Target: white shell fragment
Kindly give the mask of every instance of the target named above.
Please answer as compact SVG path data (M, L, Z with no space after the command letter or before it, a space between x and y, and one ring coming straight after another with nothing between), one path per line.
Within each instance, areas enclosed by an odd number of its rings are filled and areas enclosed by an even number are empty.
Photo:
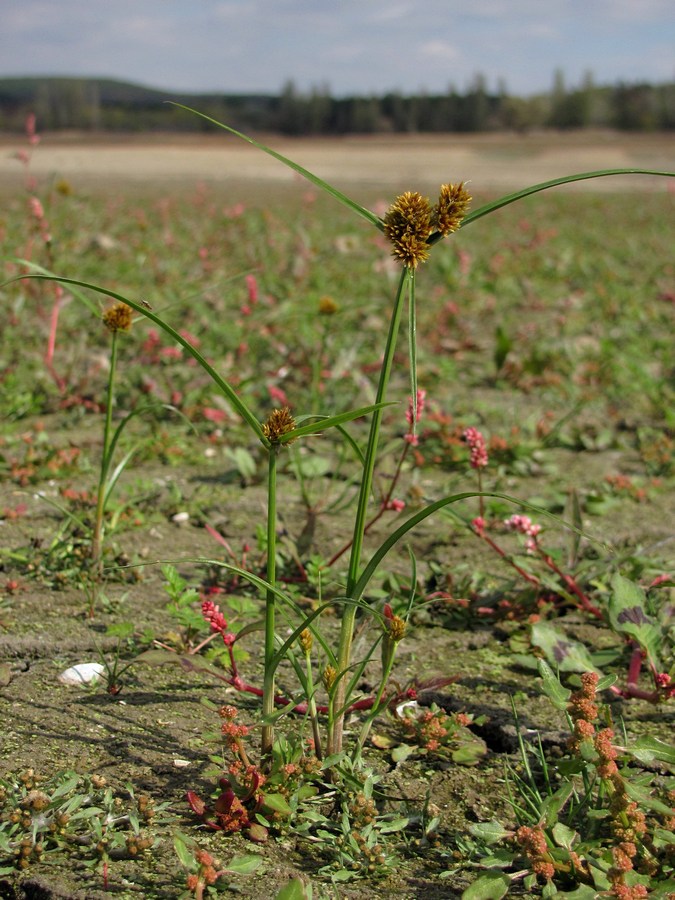
M190 516L188 512L185 511L177 513L171 517L171 521L178 525L182 525L188 522Z
M185 768L190 766L190 761L182 759L174 759L173 762L174 767L179 768Z
M66 670L59 675L59 679L62 683L70 685L84 685L94 683L104 674L105 670L104 666L99 663L85 663L78 664Z

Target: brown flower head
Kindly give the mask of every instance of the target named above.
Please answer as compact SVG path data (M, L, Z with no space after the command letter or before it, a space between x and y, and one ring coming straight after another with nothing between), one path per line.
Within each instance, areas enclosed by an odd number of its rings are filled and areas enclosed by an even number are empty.
M438 204L433 211L432 224L444 237L458 229L472 199L462 183L456 184L445 184L441 186Z
M132 324L132 309L124 303L120 302L114 305L105 311L103 315L103 322L107 329L112 333L123 332L129 332Z
M337 671L332 665L327 665L324 670L321 677L323 685L326 691L330 692L337 678Z
M387 212L384 218L384 233L393 246L392 254L399 259L407 266L413 269L428 258L429 250L427 241L432 231L432 211L428 199L423 197L417 192L405 192L396 199Z
M278 444L282 436L293 430L296 426L295 420L287 406L279 409L274 409L270 414L267 420L262 426L263 435L273 444Z
M339 306L335 300L327 295L320 297L318 309L320 314L326 316L331 316L337 313L339 309Z

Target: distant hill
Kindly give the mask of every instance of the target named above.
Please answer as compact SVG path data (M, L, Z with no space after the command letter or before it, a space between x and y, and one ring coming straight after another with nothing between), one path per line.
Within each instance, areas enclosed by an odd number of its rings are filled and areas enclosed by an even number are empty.
M239 95L193 94L165 91L119 80L98 78L38 77L0 78L0 131L23 131L26 114L33 112L37 115L39 130L82 129L122 131L167 130L193 131L208 128L207 124L169 105L168 100L194 107L214 117L228 116L228 122L233 122L233 117L250 126L270 119L279 100L269 95Z
M559 73L549 93L525 98L487 90L484 77L478 76L464 94L451 88L446 94L359 96L334 98L325 90L298 91L290 81L278 95L258 94L193 94L164 91L114 79L50 77L0 78L0 131L22 132L27 113L36 113L39 131L71 129L120 132L209 130L209 124L167 103L169 99L198 109L208 115L244 131L279 132L294 135L332 135L354 133L470 132L508 129L608 127L629 130L675 130L675 82L657 85L620 83L612 86L596 86L588 77L580 88L567 89Z

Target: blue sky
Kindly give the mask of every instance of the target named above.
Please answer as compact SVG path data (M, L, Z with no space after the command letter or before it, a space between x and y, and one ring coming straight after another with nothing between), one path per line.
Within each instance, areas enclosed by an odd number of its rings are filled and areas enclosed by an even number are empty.
M493 90L501 78L512 93L529 94L550 88L556 68L563 70L567 85L575 87L589 70L597 83L675 80L675 0L111 0L3 0L0 21L0 76L42 74L116 77L171 91L278 92L289 78L302 90L327 85L333 95L383 93L389 90L443 92L451 85L464 91L479 71Z

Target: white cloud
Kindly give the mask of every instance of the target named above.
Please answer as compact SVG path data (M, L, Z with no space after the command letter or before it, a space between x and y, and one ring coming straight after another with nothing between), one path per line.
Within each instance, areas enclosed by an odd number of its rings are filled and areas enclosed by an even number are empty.
M419 85L430 91L445 90L450 76L457 85L467 84L476 72L484 72L491 87L502 77L514 92L548 89L555 68L562 67L571 83L589 68L599 81L672 79L674 70L675 0L502 0L341 0L337 4L316 0L120 0L4 0L0 34L0 75L39 73L86 75L102 74L179 90L276 91L290 77L303 89L328 81L336 94L389 90L405 85Z
M426 57L430 57L439 60L449 62L455 62L461 55L454 44L439 39L435 39L422 44L420 47L421 54Z

